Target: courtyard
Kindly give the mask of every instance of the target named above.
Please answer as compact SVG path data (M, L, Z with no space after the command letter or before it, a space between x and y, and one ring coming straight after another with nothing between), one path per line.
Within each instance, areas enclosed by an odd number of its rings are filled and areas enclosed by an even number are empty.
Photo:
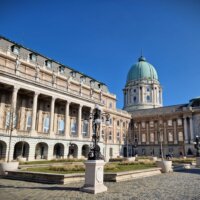
M117 183L104 183L108 188L108 192L95 195L84 193L79 191L79 188L83 186L83 182L75 183L64 185L56 185L33 183L22 181L11 180L5 179L0 178L0 196L2 200L19 200L39 199L43 200L48 199L48 200L83 199L129 199L136 200L134 199L147 200L163 200L167 199L178 200L195 200L200 199L200 189L199 185L200 177L200 168L193 168L191 169L179 169L172 173L163 174L146 178L143 178L135 180Z

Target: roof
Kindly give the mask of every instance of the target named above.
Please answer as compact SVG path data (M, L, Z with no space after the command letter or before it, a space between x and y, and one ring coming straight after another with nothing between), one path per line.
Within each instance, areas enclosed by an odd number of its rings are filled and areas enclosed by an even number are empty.
M83 75L84 76L89 78L97 82L98 82L103 85L107 86L106 84L93 78L92 77L85 74L76 70L71 67L67 65L65 65L53 59L43 55L34 50L31 49L24 46L23 45L9 39L1 35L0 34L0 38L1 38L10 42L17 46L21 47L29 51L33 52L33 53L42 56L40 57L44 57L51 61L56 63L67 68L68 68L73 71Z

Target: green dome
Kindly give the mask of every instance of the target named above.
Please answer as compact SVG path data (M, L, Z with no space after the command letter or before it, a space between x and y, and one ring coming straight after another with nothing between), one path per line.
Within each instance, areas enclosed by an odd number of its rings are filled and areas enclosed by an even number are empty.
M150 80L158 80L158 76L156 71L154 67L149 63L146 60L142 55L138 60L138 62L131 67L128 73L127 79L127 83L132 81L143 80L145 79Z

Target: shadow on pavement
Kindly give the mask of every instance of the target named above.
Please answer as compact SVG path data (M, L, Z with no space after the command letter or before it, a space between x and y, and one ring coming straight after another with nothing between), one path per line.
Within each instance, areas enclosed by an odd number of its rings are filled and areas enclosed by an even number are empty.
M80 191L80 188L70 187L54 187L56 186L50 187L46 187L40 186L42 187L36 187L32 186L28 187L20 186L22 187L16 186L9 186L1 185L0 183L0 189L4 189L2 188L7 189L5 188L9 189L7 188L18 189L34 189L49 190L59 190L74 191Z
M174 172L187 173L195 174L199 174L200 176L200 168L184 169L182 168L180 169L174 169Z

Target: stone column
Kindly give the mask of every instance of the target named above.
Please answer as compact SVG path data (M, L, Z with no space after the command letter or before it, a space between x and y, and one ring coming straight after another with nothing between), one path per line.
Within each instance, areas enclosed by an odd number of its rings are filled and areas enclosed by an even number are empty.
M158 137L159 124L159 120L157 123L154 123L155 129L154 127L155 133L155 144L158 144L158 140L159 142Z
M6 117L4 113L5 107L6 95L4 94L3 93L1 97L0 112L0 117L1 115L0 122L0 128L5 128L4 121L3 119Z
M13 113L16 113L17 100L17 96L19 88L14 86L12 96L12 103L11 101L12 105Z
M78 138L81 139L82 137L82 105L79 105L78 116Z
M189 117L190 127L190 142L191 144L194 140L193 127L193 123L192 116Z
M176 127L177 121L173 121L174 129L174 144L177 144L177 128Z
M13 110L10 112L13 112L13 120L12 118L13 121L14 126L15 125L17 118L16 108L17 106L17 96L19 89L18 87L14 86L12 96L11 109ZM12 133L15 134L16 134L16 129L14 129Z
M53 96L51 102L51 106L50 121L50 131L49 132L51 136L54 136L54 129L53 131L54 125L53 127L54 121L54 116L55 102L56 98L54 97Z
M150 137L149 128L150 130L149 125L149 123L147 123L145 124L146 130L146 134L147 132L146 137L146 144L148 145L150 140L149 137L150 139L149 135Z
M26 100L24 99L22 99L22 103L20 111L20 115L19 128L21 130L25 130L26 124L25 109L26 104Z
M138 143L140 146L141 142L141 123L138 123Z
M68 138L69 138L69 134L70 136L69 131L70 125L69 120L70 122L69 118L69 114L70 102L68 102L70 101L66 102L65 111L65 137Z
M36 121L37 111L37 105L39 93L35 92L33 99L33 103L32 114L32 123L31 130L32 134L35 134Z
M141 103L145 102L144 101L143 90L143 86L141 86Z
M188 137L187 124L187 119L188 118L184 117L184 131L185 143L188 143Z

